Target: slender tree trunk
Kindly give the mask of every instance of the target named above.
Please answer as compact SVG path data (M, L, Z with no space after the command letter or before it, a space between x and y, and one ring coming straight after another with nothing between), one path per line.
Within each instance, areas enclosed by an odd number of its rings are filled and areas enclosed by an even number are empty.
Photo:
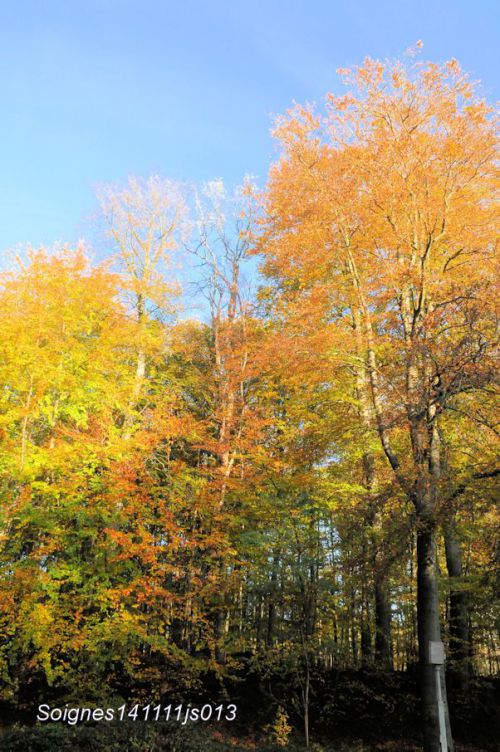
M453 752L453 745L449 720L444 670L444 665L431 664L430 643L441 643L441 627L440 622L435 529L434 522L420 518L417 533L417 613L421 688L423 711L424 752ZM440 731L441 723L440 712L447 730L447 746L443 747Z
M463 692L467 690L472 671L470 656L470 646L468 600L467 593L462 589L463 581L462 553L453 520L445 528L444 533L446 560L448 573L450 580L449 613L449 627L450 673Z
M360 635L361 661L363 668L369 665L372 659L372 635L370 626L370 605L364 581L363 580L361 587L361 618ZM363 561L366 562L366 556L363 554Z
M391 614L388 594L387 571L380 549L380 542L376 532L381 530L380 511L377 507L380 502L372 497L377 488L377 481L374 454L368 450L362 457L363 475L363 481L368 493L368 498L371 508L369 523L372 531L369 543L371 550L371 561L374 583L375 607L374 611L375 621L375 663L387 671L392 668L391 639ZM361 312L354 310L353 325L356 339L359 362L355 367L356 375L356 391L360 406L360 415L368 438L373 427L373 409L370 404L369 397L369 381L364 357L365 347L363 340L361 317ZM367 641L366 627L363 623L362 632L362 653L366 657L366 648L372 644Z
M374 593L375 641L375 662L378 667L389 672L393 668L392 655L391 624L391 610L389 594L387 557L383 553L380 539L376 532L380 527L379 514L375 508L371 520L372 533L371 540Z
M226 612L221 608L219 608L216 614L215 621L215 636L216 640L215 645L215 657L218 664L225 664L226 656L224 646L225 627L226 619Z
M137 318L137 322L139 330L139 343L137 353L135 375L132 393L123 425L123 436L125 440L130 439L134 422L134 411L137 407L146 375L146 354L142 343L143 329L146 311L144 297L142 294L138 294L136 304Z
M264 603L262 595L258 595L256 599L255 610L255 620L256 642L256 648L257 652L260 652L263 641L264 623Z
M304 726L305 736L306 748L309 748L310 743L309 724L309 701L310 681L310 677L309 666L307 666L306 673L306 683L304 695Z
M309 749L310 743L310 725L309 712L310 690L310 669L309 646L306 642L302 632L302 641L304 664L305 674L304 679L304 683L302 687L302 700L303 708L304 730L306 748Z
M364 616L361 625L360 648L361 646L361 662L363 667L368 666L372 657L371 642L371 638L370 625Z
M270 587L267 624L266 647L273 647L275 637L276 617L276 594L278 574L279 560L280 553L279 551L274 554L270 583Z
M431 401L425 387L429 382L429 364L423 359L421 346L415 347L415 330L416 314L413 295L409 285L402 292L400 304L405 340L408 350L406 366L406 410L416 479L407 476L392 445L379 384L379 374L370 309L361 286L353 256L347 244L348 266L358 298L365 336L367 372L370 384L373 412L381 445L397 480L416 510L418 523L417 536L417 615L423 720L424 752L454 752L447 702L444 665L436 667L430 660L430 642L441 643L435 527L436 496L440 472L440 450L436 416L436 404ZM446 747L441 743L440 729L446 727ZM424 289L421 293L421 306L424 299Z
M388 596L385 576L376 570L374 583L375 597L375 659L377 664L383 669L388 671L392 669L391 621L391 615L390 604Z

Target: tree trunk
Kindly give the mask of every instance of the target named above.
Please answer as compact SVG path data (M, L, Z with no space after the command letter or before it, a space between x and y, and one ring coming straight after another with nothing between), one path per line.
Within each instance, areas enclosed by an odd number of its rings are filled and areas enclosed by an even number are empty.
M139 344L137 352L135 375L131 398L128 405L127 413L124 420L123 427L123 438L126 440L130 439L135 418L134 411L137 407L146 374L146 355L142 340L143 336L143 329L146 313L144 296L139 293L136 302L137 322L139 330Z
M391 622L391 616L390 605L385 578L382 573L376 571L374 584L375 596L375 662L383 669L388 671L392 670Z
M405 365L406 375L406 408L415 480L406 475L391 441L380 385L374 334L370 310L361 287L352 253L348 247L348 263L358 298L365 331L367 372L371 388L371 403L381 446L398 482L415 508L417 515L417 614L423 719L424 752L454 752L447 702L444 666L431 663L429 651L431 642L441 643L435 528L436 497L440 474L440 445L437 427L437 406L426 391L432 372L429 362L422 358L422 347L414 347L416 315L413 293L408 284L402 291L400 302L405 341L408 347L408 357ZM424 296L422 291L420 307ZM443 743L443 733L447 740Z
M310 744L309 721L309 690L310 678L309 667L307 667L306 674L306 685L304 695L304 728L306 748L308 749Z
M268 612L267 626L266 645L268 648L273 646L275 637L276 617L276 594L278 574L279 560L280 553L279 551L274 554L270 581Z
M305 642L303 633L302 635L304 658L304 666L305 672L304 683L302 689L302 695L304 726L304 730L306 749L309 749L310 743L309 703L310 693L310 670L309 647Z
M423 722L424 752L454 752L449 719L444 670L444 666L431 663L429 650L431 642L441 643L441 629L440 625L437 568L435 529L431 522L420 517L417 533L417 610L421 690L423 710ZM443 743L442 730L442 720L445 724L447 743Z
M363 618L361 625L360 645L361 651L361 662L363 667L368 666L372 657L371 642L371 637L370 626L368 622Z
M215 658L218 663L222 665L225 664L226 658L224 643L226 612L221 608L219 608L216 613L215 624Z
M461 587L463 574L460 544L453 522L449 522L444 531L445 548L447 568L450 581L449 612L449 630L450 672L460 688L463 692L467 691L469 681L472 671L470 656L468 601L467 594Z
M391 609L389 596L388 569L389 565L380 541L380 537L376 532L380 527L379 515L376 508L373 513L371 522L372 532L371 546L372 550L372 567L374 584L375 618L375 664L383 670L389 671L393 669L391 630Z

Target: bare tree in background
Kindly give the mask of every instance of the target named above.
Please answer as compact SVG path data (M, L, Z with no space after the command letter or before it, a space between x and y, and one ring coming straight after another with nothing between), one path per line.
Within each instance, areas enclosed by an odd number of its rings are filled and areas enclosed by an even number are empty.
M98 190L97 194L105 224L107 237L111 240L118 265L124 276L124 287L137 324L135 363L135 374L129 407L123 426L124 439L129 437L134 420L134 412L139 400L146 375L147 361L147 314L156 316L172 313L175 309L175 301L180 292L180 285L171 277L172 255L187 232L187 209L183 194L178 184L170 180L155 175L145 178L130 177L124 186L105 185Z
M250 246L252 228L256 209L252 200L252 181L248 177L232 193L228 193L222 180L214 180L205 184L200 192L195 194L195 210L194 237L188 249L193 254L202 270L198 288L208 303L214 351L215 378L217 385L217 407L219 456L223 480L220 490L220 504L223 504L228 480L234 465L237 443L243 429L242 419L245 412L245 384L247 376L249 354L246 340L250 293L249 282L243 277L243 265Z
M249 421L249 387L251 383L252 361L249 333L249 318L250 282L244 279L243 267L251 241L251 233L255 218L256 207L252 199L253 187L248 178L230 194L220 179L206 183L194 197L194 232L188 249L201 273L197 288L208 305L209 323L213 352L213 452L217 458L214 481L218 510L224 506L230 486L230 480L236 469L238 459L245 454L244 448ZM216 660L222 664L225 660L223 641L227 618L227 610L223 594L218 597L215 618L216 642ZM224 563L221 557L219 569L222 576ZM240 461L240 476L245 471Z

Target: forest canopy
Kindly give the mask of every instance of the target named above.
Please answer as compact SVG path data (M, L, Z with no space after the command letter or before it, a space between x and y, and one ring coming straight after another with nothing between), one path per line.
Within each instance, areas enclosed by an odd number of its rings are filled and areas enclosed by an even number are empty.
M27 708L50 694L67 702L171 696L188 697L212 677L223 688L249 672L264 681L288 677L290 693L275 706L285 738L286 716L298 717L307 742L320 713L314 699L331 671L373 671L385 676L411 674L418 664L425 751L441 750L439 711L444 706L449 746L452 750L447 694L469 698L476 678L498 673L498 513L498 290L495 114L457 64L385 63L368 59L359 68L343 72L348 93L327 96L324 109L298 105L277 120L274 133L281 151L262 190L249 179L231 193L219 179L196 189L163 177L136 178L99 190L101 248L98 254L87 245L34 249L4 267L0 280L0 694L5 707ZM444 642L448 669L432 661L428 645Z

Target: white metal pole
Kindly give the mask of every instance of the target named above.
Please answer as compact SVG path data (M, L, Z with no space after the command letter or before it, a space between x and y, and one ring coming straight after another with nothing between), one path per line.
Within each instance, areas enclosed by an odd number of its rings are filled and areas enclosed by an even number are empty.
M445 719L444 705L442 696L441 681L441 668L440 664L435 666L436 671L435 671L437 686L438 711L440 734L440 742L441 752L448 752L447 733Z

